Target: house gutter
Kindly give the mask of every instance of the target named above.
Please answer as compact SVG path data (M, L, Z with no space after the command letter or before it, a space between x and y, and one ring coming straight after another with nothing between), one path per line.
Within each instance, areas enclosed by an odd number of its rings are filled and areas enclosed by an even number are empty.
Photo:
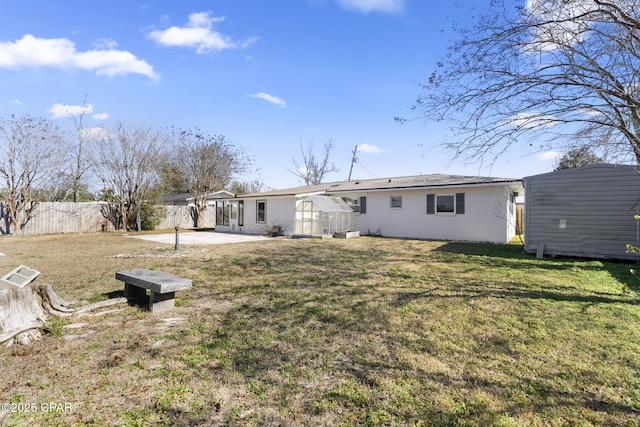
M467 187L490 187L501 186L518 185L524 187L521 180L517 180L515 181L508 181L496 183L463 184L456 184L436 186L403 187L395 187L372 189L355 189L343 190L327 191L326 194L356 193L367 192L383 192L409 190L424 190L445 189Z

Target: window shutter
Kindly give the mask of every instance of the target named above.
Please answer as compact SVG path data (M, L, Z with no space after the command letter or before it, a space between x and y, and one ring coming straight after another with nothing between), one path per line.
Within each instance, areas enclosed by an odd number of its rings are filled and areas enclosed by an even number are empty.
M428 194L427 197L427 214L435 214L435 195L433 194Z
M464 214L465 212L465 193L456 193L456 214Z
M360 214L366 214L366 197L364 196L362 197L360 197Z

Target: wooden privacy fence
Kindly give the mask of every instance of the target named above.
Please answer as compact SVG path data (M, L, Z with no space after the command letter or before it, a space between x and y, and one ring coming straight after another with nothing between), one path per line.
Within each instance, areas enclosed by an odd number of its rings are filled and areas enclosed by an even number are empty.
M156 228L159 229L170 229L177 226L181 228L194 228L194 221L192 215L192 208L185 206L167 205L163 207L164 213L164 217ZM215 206L209 206L205 211L199 221L201 227L215 227Z
M516 235L520 235L524 234L524 204L517 204L516 209Z
M81 203L65 202L40 202L37 207L32 217L22 228L22 234L27 235L113 231L113 225L102 215L101 206L106 202L85 202ZM164 215L156 229L167 229L176 227L185 228L194 228L189 206L163 206ZM6 205L0 202L0 234L15 233L15 230L10 229L7 209ZM211 208L206 210L200 222L203 227L213 227L215 223L215 209Z

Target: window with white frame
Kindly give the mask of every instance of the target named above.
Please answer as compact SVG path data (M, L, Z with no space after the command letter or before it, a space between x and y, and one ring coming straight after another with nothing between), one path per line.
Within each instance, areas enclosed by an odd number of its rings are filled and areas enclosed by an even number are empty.
M256 201L256 223L258 223L262 224L266 223L266 200Z
M465 193L457 193L453 194L427 194L427 214L453 214L460 215L465 213Z
M402 208L402 196L390 196L390 207L396 209Z
M436 195L436 213L455 213L455 195Z

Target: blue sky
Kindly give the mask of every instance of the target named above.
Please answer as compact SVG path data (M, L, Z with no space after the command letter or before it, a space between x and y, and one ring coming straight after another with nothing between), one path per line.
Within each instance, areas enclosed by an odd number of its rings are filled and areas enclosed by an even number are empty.
M30 114L69 123L60 110L71 111L85 102L92 107L86 116L85 127L109 126L118 121L137 125L203 129L211 134L222 135L251 154L255 163L245 179L261 178L268 187L283 188L301 184L293 172L293 157L300 159L300 145L312 142L319 153L327 140L333 140L332 160L340 171L328 175L327 182L347 179L354 146L359 145L358 161L352 173L356 179L438 173L519 177L551 171L555 165L555 156L512 152L490 168L451 162L451 154L438 146L448 132L444 125L414 121L398 125L392 117L412 115L408 108L419 94L419 83L424 82L455 35L450 29L454 21L464 21L474 6L478 12L489 5L489 0L431 2L423 0L284 0L156 1L114 0L107 2L31 0L3 2L0 17L0 114Z

